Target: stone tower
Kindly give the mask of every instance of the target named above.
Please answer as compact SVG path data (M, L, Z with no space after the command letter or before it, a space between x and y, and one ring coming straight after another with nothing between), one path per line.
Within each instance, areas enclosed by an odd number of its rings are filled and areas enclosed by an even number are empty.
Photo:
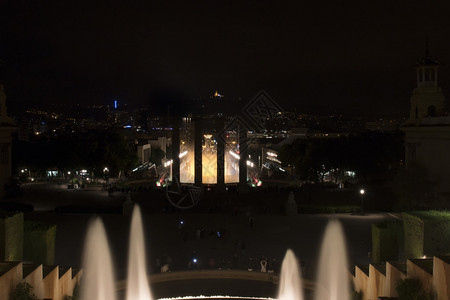
M405 123L410 124L421 124L423 117L429 117L442 116L444 113L446 99L443 94L441 89L438 85L438 75L439 63L430 57L426 49L426 56L419 60L416 66L417 82L417 87L413 90L413 94L410 100L410 115L409 120Z
M6 107L6 96L4 92L4 87L0 83L0 198L5 196L5 185L11 176L11 153L12 133L16 128L12 119L8 117Z

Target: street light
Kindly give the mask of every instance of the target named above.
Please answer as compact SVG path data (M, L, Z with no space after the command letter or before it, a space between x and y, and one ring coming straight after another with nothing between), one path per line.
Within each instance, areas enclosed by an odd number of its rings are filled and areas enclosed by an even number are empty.
M104 167L103 171L105 182L106 183L108 183L109 175L109 169L108 167Z
M364 189L360 189L361 201L361 214L364 214L364 197L365 191Z

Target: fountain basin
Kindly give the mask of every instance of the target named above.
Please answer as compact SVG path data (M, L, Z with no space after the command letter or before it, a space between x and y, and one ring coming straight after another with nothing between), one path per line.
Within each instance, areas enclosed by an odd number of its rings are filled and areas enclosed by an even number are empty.
M279 277L277 274L260 272L252 272L241 270L194 270L192 271L186 271L163 273L154 274L148 276L154 299L165 298L174 298L181 299L188 295L219 295L236 296L241 299L262 298L275 298L277 294ZM123 294L126 288L126 280L117 282L116 286L118 294ZM312 292L314 288L314 283L304 279L303 283L305 290Z

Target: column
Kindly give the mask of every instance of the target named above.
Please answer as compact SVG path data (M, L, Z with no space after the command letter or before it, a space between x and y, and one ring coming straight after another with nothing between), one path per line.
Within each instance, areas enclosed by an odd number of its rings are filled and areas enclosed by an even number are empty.
M218 192L222 192L226 191L225 180L225 150L226 144L225 137L226 135L224 129L224 118L220 116L217 120L216 134L217 146L217 185L216 189Z
M240 154L239 152L240 157L239 164L239 178L238 191L241 192L247 192L249 189L247 182L247 167L248 153L247 148L248 146L247 129L242 127L243 126L239 126L238 132L239 136L239 148Z
M195 164L194 168L195 184L197 186L201 186L202 184L202 141L203 137L202 132L202 118L200 117L195 117L194 122L194 152Z
M173 161L172 166L172 181L174 181L176 177L179 183L180 177L180 160L179 156L180 152L180 121L178 117L174 117L173 119L172 126L172 157Z

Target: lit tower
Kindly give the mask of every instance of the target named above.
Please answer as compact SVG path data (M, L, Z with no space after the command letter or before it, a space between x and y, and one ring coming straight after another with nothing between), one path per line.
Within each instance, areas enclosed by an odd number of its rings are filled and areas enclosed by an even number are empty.
M416 66L417 82L417 87L413 90L413 94L410 100L410 117L407 123L410 124L419 124L424 117L431 117L443 115L445 104L445 98L440 87L438 85L438 75L439 63L430 57L428 51L428 45L426 48L425 56L419 60Z

